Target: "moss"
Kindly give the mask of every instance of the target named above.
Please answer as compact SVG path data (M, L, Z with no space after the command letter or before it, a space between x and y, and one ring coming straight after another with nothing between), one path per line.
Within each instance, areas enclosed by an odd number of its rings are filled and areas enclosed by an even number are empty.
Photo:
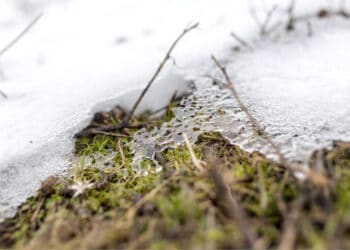
M57 248L149 248L154 249L203 248L249 248L237 218L229 217L221 207L220 194L208 173L200 173L194 166L187 148L182 146L166 149L155 158L163 167L159 173L155 169L156 164L151 160L143 160L141 166L148 174L139 174L131 167L132 153L128 145L136 128L125 132L126 137L99 135L89 138L79 138L76 143L76 154L79 160L69 176L62 178L52 177L45 181L37 195L27 200L19 209L15 217L0 224L0 247ZM325 151L323 160L332 166L331 174L333 189L318 189L301 182L289 175L285 180L285 185L280 185L285 175L285 169L257 153L250 154L230 144L218 133L206 133L201 135L193 146L196 156L203 161L210 162L210 157L217 159L216 164L232 193L246 215L250 230L264 243L264 247L273 248L278 247L287 217L281 211L281 203L290 214L300 198L307 200L299 209L295 246L301 248L349 248L350 225L350 144L337 142L332 151ZM148 129L158 125L172 117L171 109L164 115L149 122ZM77 184L88 186L80 195L75 195L72 185ZM136 123L147 121L146 115L132 121ZM121 117L115 117L108 122L119 122ZM330 204L330 212L323 209Z

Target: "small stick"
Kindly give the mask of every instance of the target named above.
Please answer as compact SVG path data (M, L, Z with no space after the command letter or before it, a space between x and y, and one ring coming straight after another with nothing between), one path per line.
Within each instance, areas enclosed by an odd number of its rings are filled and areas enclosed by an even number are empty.
M253 50L253 47L250 45L244 40L235 33L233 32L232 32L229 34L243 46L252 50Z
M262 23L257 15L257 14L254 8L250 5L249 4L250 13L253 19L257 25L260 31L260 35L263 36L267 34L267 27L274 13L277 9L277 5L274 5L267 13L265 19Z
M320 173L318 173L308 168L305 168L297 164L288 164L287 160L279 148L274 142L269 135L260 125L253 115L250 112L247 107L243 102L237 92L230 77L228 75L226 68L220 64L218 60L212 55L211 57L216 65L220 70L224 76L226 81L225 85L231 92L234 97L237 101L239 105L242 110L247 116L250 121L255 127L258 133L262 134L264 137L274 150L278 157L283 167L290 171L297 171L302 173L306 175L310 180L314 184L318 186L329 186L330 183L327 177Z
M0 56L3 56L4 52L5 53L12 47L28 32L38 21L43 15L43 13L41 13L29 23L22 32L21 32L0 51Z
M179 176L179 172L177 171L175 171L169 178L165 180L140 199L137 203L128 209L128 210L123 217L125 216L126 221L127 225L131 226L131 224L137 212L145 203L151 199L158 193L167 185L172 181Z
M121 156L122 164L123 167L126 166L126 158L122 147L121 144L120 140L118 140L118 148Z
M299 219L300 221L302 207L305 202L305 198L301 197L296 201L292 208L285 217L284 219L281 239L279 243L278 249L285 250L289 250L295 249L295 244L297 239L298 229L298 225Z
M261 27L260 34L262 35L266 35L267 33L267 26L268 26L271 19L274 13L277 9L277 5L274 5L268 12L264 21L264 22Z
M249 245L250 248L253 249L257 248L258 238L251 229L251 226L248 220L243 207L239 203L237 199L231 191L229 186L220 172L219 172L216 159L210 155L208 163L208 172L211 177L216 188L217 197L219 205L227 217L231 219L235 220L239 229Z
M313 36L313 32L312 25L311 21L308 21L307 24L307 31L308 37L312 37Z
M0 95L5 99L9 98L8 97L4 92L0 90Z
M294 22L295 18L294 17L294 13L296 2L296 0L291 0L290 6L289 7L287 11L288 15L287 27L285 28L289 31L290 31L294 29Z
M242 110L247 116L251 123L255 126L259 133L263 133L266 134L263 129L257 121L252 115L246 106L241 99L232 82L229 76L228 76L226 68L220 64L218 60L212 55L211 57L214 62L219 69L220 69L223 74L225 78L226 83L225 85L231 92L237 101ZM280 160L284 165L287 161L284 156L281 152L276 144L271 140L269 136L266 137L266 138L273 148L277 154Z
M199 23L197 23L185 29L175 40L170 47L161 63L158 67L146 86L134 104L131 110L122 122L121 127L126 127L128 124L131 118L145 95L165 65L167 61L171 58L171 54L173 50L179 41L188 33L194 29L198 27Z
M182 135L185 143L187 147L191 157L193 163L197 169L201 172L203 172L205 167L206 163L202 161L197 158L191 145L188 139L186 134L184 132Z

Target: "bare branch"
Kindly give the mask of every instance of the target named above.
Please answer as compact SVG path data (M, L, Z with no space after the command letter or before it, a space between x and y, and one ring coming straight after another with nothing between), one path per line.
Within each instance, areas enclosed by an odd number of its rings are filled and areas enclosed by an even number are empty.
M227 88L229 89L234 97L237 101L239 105L242 110L247 116L249 120L253 125L259 134L263 136L271 146L279 158L280 162L281 162L283 167L292 172L297 171L302 173L314 184L318 186L328 186L330 183L327 177L322 174L303 167L298 164L289 164L287 160L283 154L280 149L274 142L269 134L263 129L259 123L255 118L250 112L247 107L243 102L237 92L232 81L227 72L226 68L220 64L218 60L212 55L211 57L214 62L223 74L225 78Z
M257 248L258 239L252 230L243 207L239 203L237 199L231 191L231 189L218 169L218 164L216 159L211 155L208 160L208 172L211 177L216 188L216 197L218 204L221 208L226 216L230 219L234 219L237 224L239 229L249 245L249 247L253 249Z
M288 213L284 219L282 235L280 240L278 249L284 250L295 249L295 245L297 237L298 229L298 223L300 219L301 213L301 208L305 201L303 196L300 199L296 200L291 209Z
M312 37L313 36L313 32L312 25L311 21L308 21L307 24L307 33L308 37Z
M6 99L8 98L6 94L4 92L0 90L0 96L1 96Z
M188 33L194 29L198 27L199 23L197 23L185 29L175 40L170 47L161 63L158 67L146 86L134 104L131 110L122 122L121 127L126 127L128 124L131 118L145 95L165 65L167 61L171 58L171 54L173 50L181 39Z
M250 5L249 6L249 10L252 17L259 29L259 32L262 37L268 33L268 26L274 13L277 9L277 5L273 5L271 9L267 11L265 18L263 21L264 22L261 22L257 14L255 9ZM264 6L265 8L265 5Z
M291 0L290 6L289 7L287 11L288 15L288 19L286 29L289 30L289 31L294 29L294 20L295 20L294 16L294 12L296 4L296 0Z
M41 13L29 23L21 33L20 33L9 43L0 51L0 56L4 56L2 55L5 53L11 48L27 33L39 20L42 16L43 14Z
M266 134L263 129L255 118L250 112L239 96L229 76L228 76L226 68L221 65L217 59L213 56L211 58L219 69L220 69L223 74L225 78L227 88L230 90L234 97L237 101L239 105L242 110L247 116L251 123L252 124L254 125L260 135L260 133ZM277 154L280 160L284 165L287 161L275 143L271 140L269 136L266 136L266 138L273 148Z
M250 45L235 33L233 32L231 32L230 35L235 39L243 46L252 50L253 50L253 47Z
M206 163L202 161L197 158L191 145L188 139L186 134L184 132L182 135L185 143L187 147L191 157L193 163L196 168L201 172L203 172L206 165Z
M268 26L274 13L277 9L277 5L274 5L268 12L263 23L261 27L260 33L261 35L265 35L267 34Z

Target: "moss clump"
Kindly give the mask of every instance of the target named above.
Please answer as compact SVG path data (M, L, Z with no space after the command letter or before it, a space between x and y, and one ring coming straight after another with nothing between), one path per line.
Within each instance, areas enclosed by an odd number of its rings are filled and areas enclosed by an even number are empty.
M99 135L77 139L76 153L80 160L70 176L63 178L51 177L44 182L37 195L27 200L19 209L15 217L0 224L0 247L57 248L149 248L153 249L204 248L247 248L253 246L245 234L251 233L256 240L256 245L264 248L277 247L283 243L284 233L289 228L294 234L294 239L290 244L295 247L306 248L350 248L349 235L350 225L350 144L337 142L332 150L323 152L321 158L315 154L315 158L327 164L332 183L331 187L315 187L308 183L299 181L291 175L287 175L284 168L256 153L250 154L230 144L219 133L206 133L201 135L193 147L197 158L213 165L216 172L210 171L201 172L197 170L186 147L169 148L156 155L156 161L164 167L160 172L156 172L153 161L145 160L141 165L147 170L147 174L136 173L131 166L132 154L128 144L137 128L133 128L126 131L114 131L125 135L121 137L105 135ZM246 228L242 227L242 222L235 211L229 210L230 206L216 179L216 175L223 178L224 186L242 212ZM171 117L171 110L163 116L149 121L148 127L157 126ZM116 123L121 120L120 116L104 114L103 123ZM147 119L143 117L133 120L134 124L144 123Z

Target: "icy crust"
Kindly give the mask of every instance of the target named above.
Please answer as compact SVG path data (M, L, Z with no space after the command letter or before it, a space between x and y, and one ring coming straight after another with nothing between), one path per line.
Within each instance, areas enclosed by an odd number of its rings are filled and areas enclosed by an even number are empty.
M269 148L265 140L257 135L250 125L245 115L238 106L237 102L233 99L230 93L213 83L211 79L200 77L195 81L196 89L191 96L185 97L182 101L179 107L173 109L174 117L170 122L163 124L160 128L155 128L150 132L145 129L137 131L131 144L134 155L134 167L139 170L140 168L140 162L144 159L153 159L156 153L170 147L175 147L183 143L183 132L194 143L197 139L199 135L205 132L217 131L227 138L234 144L238 144L244 149L251 151L257 149L265 153L269 153Z
M300 24L296 32L288 34L276 34L271 43L271 38L260 41L253 51L244 51L237 53L233 56L234 60L227 64L228 70L243 101L280 148L289 161L297 161L306 165L311 154L314 149L331 146L334 140L350 141L350 73L346 67L350 59L350 52L348 44L350 37L349 22L340 18L334 18L330 20L311 20L313 24L313 36L308 38L305 23ZM180 106L174 110L175 116L173 120L159 128L155 128L151 133L142 130L136 134L132 145L135 151L135 168L139 165L140 159L147 158L153 159L155 153L161 151L166 147L176 146L182 143L182 131L194 142L200 133L211 131L216 131L220 132L233 143L248 151L259 151L271 159L278 160L276 154L266 141L257 134L229 92L213 85L213 81L207 78L197 77L195 82L197 89L192 96L185 98ZM215 68L210 73L217 77L221 77Z

